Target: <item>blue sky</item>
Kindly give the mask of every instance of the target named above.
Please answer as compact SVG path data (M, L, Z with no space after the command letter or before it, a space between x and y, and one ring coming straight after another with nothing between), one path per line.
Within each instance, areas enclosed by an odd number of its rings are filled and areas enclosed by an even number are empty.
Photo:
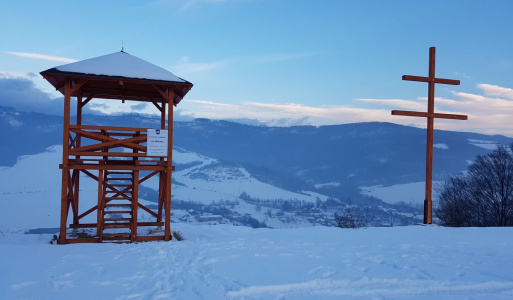
M145 1L26 1L4 0L0 6L0 105L9 105L25 110L60 112L60 98L40 76L39 72L58 65L120 51L122 41L126 52L160 66L193 83L194 87L178 107L177 114L182 117L203 117L225 119L248 118L275 125L306 124L321 125L373 121L383 121L425 127L423 118L390 116L391 109L426 110L427 84L401 81L402 74L427 76L429 46L437 47L436 77L462 80L460 86L436 86L436 111L469 114L469 121L437 120L435 126L441 129L478 132L513 136L513 94L513 1L436 1L252 0L167 0ZM158 113L135 103L102 102L96 99L89 106L90 110L105 113L135 111L147 113Z

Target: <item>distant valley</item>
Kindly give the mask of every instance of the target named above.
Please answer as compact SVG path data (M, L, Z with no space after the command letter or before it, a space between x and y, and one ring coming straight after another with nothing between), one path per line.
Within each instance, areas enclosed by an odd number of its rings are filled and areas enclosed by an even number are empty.
M173 179L173 217L180 221L230 223L258 227L287 227L317 225L334 226L334 213L339 213L349 206L358 206L373 226L407 225L421 222L421 212L417 198L409 195L417 193L424 179L425 157L425 130L388 123L362 123L315 127L311 126L277 127L256 126L224 121L197 119L192 121L174 123L174 162L176 169ZM21 156L42 153L50 146L62 144L62 117L33 113L22 113L9 108L0 107L0 128L4 134L1 149L0 166L13 167ZM471 133L435 131L434 180L441 181L460 172L478 155L488 154L497 144L510 144L513 139L502 136L493 136ZM155 128L159 126L158 118L141 115L108 116L88 115L83 122L89 124ZM155 199L155 185L149 182L141 190L141 197L151 202ZM56 165L55 176L55 181L60 181L59 173Z

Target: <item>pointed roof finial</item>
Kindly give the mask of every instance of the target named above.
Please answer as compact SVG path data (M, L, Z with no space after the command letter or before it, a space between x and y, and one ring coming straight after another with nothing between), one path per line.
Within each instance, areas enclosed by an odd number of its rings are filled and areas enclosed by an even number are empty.
M124 44L122 39L122 47L121 52L124 52Z

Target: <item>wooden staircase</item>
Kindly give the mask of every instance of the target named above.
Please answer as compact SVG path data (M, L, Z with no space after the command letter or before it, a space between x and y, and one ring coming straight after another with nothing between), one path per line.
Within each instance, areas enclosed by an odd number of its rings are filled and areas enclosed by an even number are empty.
M137 207L134 201L134 171L112 170L106 170L104 176L103 185L101 217L101 223L99 235L100 242L132 242L137 230L137 220L133 220L137 215L134 211Z

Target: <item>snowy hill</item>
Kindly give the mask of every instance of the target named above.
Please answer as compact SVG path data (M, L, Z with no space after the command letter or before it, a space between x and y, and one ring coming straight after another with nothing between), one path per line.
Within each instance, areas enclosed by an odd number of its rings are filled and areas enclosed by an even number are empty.
M425 130L387 123L362 123L316 127L310 126L272 127L245 125L231 122L198 119L187 122L175 122L174 139L175 146L233 165L240 165L262 181L297 191L303 190L307 185L335 197L351 193L353 197L359 194L359 187L366 186L404 184L424 180ZM0 160L1 166L13 166L17 156L40 153L50 146L61 143L62 127L61 117L32 113L17 112L8 108L0 107L0 127L7 141L1 145L4 155ZM445 180L449 175L461 172L476 155L489 153L495 144L510 144L513 139L502 136L490 136L472 133L441 131L435 131L434 176L435 180ZM112 125L151 128L159 127L160 122L157 117L138 115L108 116L84 115L84 123L94 125Z
M180 124L182 134L174 150L173 199L172 230L180 232L185 239L181 241L128 244L79 244L58 246L50 242L59 225L61 173L58 168L62 155L62 146L46 145L46 150L21 141L37 135L44 137L37 141L44 143L61 134L51 125L54 119L33 114L29 116L6 110L0 116L0 125L12 143L1 148L12 161L3 160L0 174L0 299L352 299L513 299L513 253L512 228L446 228L434 226L403 226L348 229L316 225L333 225L333 213L345 206L349 189L390 196L389 203L363 196L357 200L373 214L375 225L417 224L419 210L406 205L392 205L395 194L402 194L414 184L397 182L399 171L390 172L393 186L377 186L358 189L363 182L373 183L379 178L343 182L342 177L327 177L317 180L311 165L322 165L328 174L337 168L350 167L335 159L340 144L332 144L333 153L324 157L311 148L301 154L290 152L311 128L266 128L202 120ZM455 159L450 149L461 149L460 161L476 153L486 153L498 143L510 142L507 138L447 132L447 140L437 141L442 161ZM368 124L334 128L338 131L344 129L348 135L338 139L355 147L371 156L356 157L363 169L349 179L372 173L376 161L370 158L382 152L362 148L349 137L365 134L355 128L359 126L377 128L396 125ZM94 204L97 195L95 182L84 177L81 183L81 204ZM141 188L141 202L151 208L157 183L149 180ZM302 156L318 159L317 163L305 162L305 173L290 167L294 157ZM250 134L273 136L273 131L280 132L264 146L258 146L263 140L253 137L253 144L242 136ZM266 147L274 147L273 153L280 157L290 154L290 160L281 162L266 153ZM381 146L394 134L374 133ZM240 153L254 148L259 153L252 162L245 161L252 153ZM152 127L151 118L140 117L140 123ZM414 180L409 170L404 168L402 177ZM216 143L202 132L217 136L221 145ZM298 137L279 142L295 131ZM216 216L205 221L201 216ZM417 130L400 127L407 132ZM207 146L199 147L200 140ZM277 228L250 228L265 226Z
M271 202L276 201L288 201L288 203L307 203L313 206L316 201L326 201L327 197L313 192L298 193L285 190L259 181L242 167L223 166L216 160L177 148L174 152L174 160L177 170L174 174L173 197L173 221L198 222L198 217L204 214L209 214L218 210L220 217L217 222L258 227L284 227L311 224L297 217L292 224L285 224L282 220L290 220L294 214L287 212L278 213L280 209L259 209L255 205L240 198L241 194ZM0 204L3 208L0 212L0 232L23 232L40 228L55 228L59 227L61 172L58 168L62 155L62 146L52 146L43 153L21 157L15 166L0 168L0 189L1 195ZM94 206L97 200L97 183L85 175L81 176L81 205ZM157 203L158 178L153 178L142 184L141 201L151 207Z
M335 226L334 213L338 212L345 206L345 202L313 191L289 191L258 180L243 167L223 164L216 160L181 148L175 148L173 152L176 169L173 175L172 202L172 221L198 223L203 222L219 224L224 223L254 227L269 227L276 228L320 225ZM0 204L4 209L0 210L0 230L4 232L19 232L47 230L59 227L61 172L58 166L62 157L62 146L52 146L43 153L21 157L15 166L0 168ZM419 222L420 212L406 214L390 206L386 207L379 206L373 209L374 215L373 224L411 224ZM93 207L97 200L97 182L82 173L81 178L81 207ZM152 178L141 185L140 192L140 201L149 207L155 209L157 204L158 178ZM94 221L92 216L86 216L83 222ZM140 211L140 218L148 217L146 212Z
M414 226L389 228L343 229L322 226L296 229L254 229L246 227L226 225L190 225L179 223L172 228L181 232L186 240L178 242L151 242L135 244L99 244L49 245L50 235L0 234L0 254L2 258L0 278L0 295L2 299L207 299L396 299L513 299L513 253L512 228L445 228L433 226Z
M175 122L174 138L176 171L173 177L173 210L178 221L197 220L199 214L223 215L223 222L253 226L291 227L309 224L333 225L333 214L352 203L366 208L372 216L372 226L417 224L423 197L425 130L386 123L364 123L315 127L310 126L280 127L253 126L223 121L198 119L186 122ZM62 132L60 117L33 113L24 113L0 106L0 126L6 142L1 144L0 166L13 167L19 156L41 154L47 148L60 143ZM434 179L440 181L465 169L475 156L489 153L498 144L510 144L513 139L501 136L489 136L471 133L435 131L435 148ZM150 128L159 126L159 120L151 116L135 115L113 116L85 115L84 123ZM156 183L149 181L141 189L141 197L151 202L155 193ZM60 174L57 168L60 159L56 158L53 165L46 165L44 170L54 170L54 179L60 183ZM30 171L20 171L20 177ZM27 176L26 181L35 179Z

